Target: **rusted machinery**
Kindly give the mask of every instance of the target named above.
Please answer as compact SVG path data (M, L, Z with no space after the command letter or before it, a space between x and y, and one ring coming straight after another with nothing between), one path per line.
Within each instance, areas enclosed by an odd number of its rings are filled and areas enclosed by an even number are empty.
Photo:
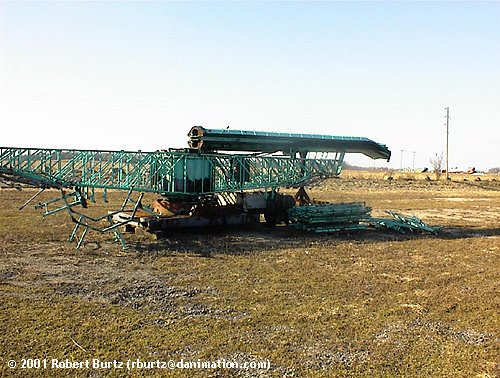
M19 182L40 188L40 193L47 188L60 189L61 195L50 201L36 205L46 216L65 210L75 224L70 240L77 240L77 249L81 246L88 231L109 232L125 247L125 241L121 232L122 226L142 226L154 231L190 227L254 223L260 222L261 214L269 225L289 221L288 209L299 203L307 202L307 194L302 187L313 179L334 177L340 174L345 153L362 153L374 159L390 159L390 152L387 147L365 138L307 134L294 134L251 131L206 129L197 125L189 131L189 148L162 150L152 152L132 151L73 150L0 147L0 179ZM89 201L95 201L96 190L102 191L105 201L108 190L120 190L128 192L121 208L96 218L84 213ZM161 198L148 207L142 204L143 192L157 193ZM296 198L279 193L279 188L300 188ZM132 197L136 192L141 193L134 201ZM23 207L35 199L35 194Z

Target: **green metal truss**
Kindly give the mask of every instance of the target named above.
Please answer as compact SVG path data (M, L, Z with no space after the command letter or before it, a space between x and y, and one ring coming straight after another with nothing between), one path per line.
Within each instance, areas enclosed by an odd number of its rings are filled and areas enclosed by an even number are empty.
M31 202L48 187L60 189L60 196L35 206L43 211L43 217L66 211L75 225L68 240L77 241L76 248L80 248L88 231L113 234L114 239L126 247L120 228L132 220L137 209L147 210L140 205L144 191L171 197L198 197L206 194L235 192L254 189L274 190L279 187L297 187L305 184L314 177L332 177L340 174L344 156L343 152L328 154L327 158L300 158L285 156L265 156L234 154L204 153L181 151L163 151L149 152L45 149L37 148L0 148L0 178L25 183L42 189L22 205L21 209ZM107 189L129 191L121 208L116 211L97 217L92 217L81 212L87 207L87 199L94 200L94 189L103 189L105 201ZM112 216L126 210L126 206L130 201L133 205L130 217L117 223L112 220ZM138 199L133 201L131 197L132 192L141 192ZM103 222L108 224L102 227Z
M265 156L234 154L206 153L195 153L183 151L165 151L149 152L47 149L35 148L0 148L0 174L41 187L91 189L97 188L151 192L167 196L184 195L199 195L222 192L231 192L252 189L274 189L280 187L297 187L305 184L314 177L333 177L340 174L344 157L344 152L328 154L328 158L301 158L285 156Z

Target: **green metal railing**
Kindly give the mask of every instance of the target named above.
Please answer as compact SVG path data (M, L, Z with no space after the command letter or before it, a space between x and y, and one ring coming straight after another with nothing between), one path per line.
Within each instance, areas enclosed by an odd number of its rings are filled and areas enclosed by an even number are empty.
M295 187L303 185L314 177L332 177L340 174L344 156L343 152L332 154L332 158L323 159L301 158L282 156L263 156L232 154L206 154L174 151L164 152L73 150L30 148L0 148L0 174L19 179L41 187L95 189L93 188L129 190L158 193L164 195L198 195L212 193L264 188Z

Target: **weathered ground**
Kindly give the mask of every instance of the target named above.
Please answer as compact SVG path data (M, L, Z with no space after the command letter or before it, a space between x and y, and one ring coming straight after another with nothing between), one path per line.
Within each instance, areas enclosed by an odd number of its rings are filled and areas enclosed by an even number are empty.
M17 208L35 192L0 189L0 315L2 336L0 370L3 376L122 376L125 372L113 369L87 369L66 371L9 369L6 362L23 358L127 360L228 360L235 361L270 360L271 370L134 370L132 376L224 376L329 377L334 376L497 377L500 370L499 348L500 212L500 184L496 182L446 182L402 180L342 179L329 180L309 189L317 200L342 201L365 201L377 216L387 209L420 216L426 222L444 227L439 236L396 234L392 232L367 231L340 235L302 235L286 227L241 229L178 233L154 242L129 234L129 250L123 251L106 236L90 233L83 248L78 251L66 240L72 227L63 213L43 220L32 205L18 212ZM42 200L57 194L46 192Z

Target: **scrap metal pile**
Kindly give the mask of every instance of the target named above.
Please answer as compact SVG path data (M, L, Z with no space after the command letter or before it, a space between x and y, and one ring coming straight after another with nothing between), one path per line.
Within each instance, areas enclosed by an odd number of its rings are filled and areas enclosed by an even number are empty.
M440 228L431 226L427 224L420 219L414 215L410 217L406 217L400 214L390 211L384 211L393 217L393 219L383 218L375 218L371 217L367 219L368 222L376 226L376 227L392 229L402 233L409 231L413 232L418 231L430 233L435 235L439 232Z
M294 207L289 210L290 219L293 227L300 229L317 233L333 233L342 231L359 230L366 229L370 226L381 228L391 229L403 233L409 231L413 232L417 231L437 234L439 228L430 226L415 216L407 217L391 211L385 211L393 218L381 218L371 217L370 213L372 209L361 202L352 202L348 203L325 204Z
M371 208L364 205L364 203L355 202L351 203L344 203L330 204L312 205L295 207L289 210L289 215L292 222L292 226L301 229L318 233L325 233L352 230L366 229L368 225L360 223L369 216Z

